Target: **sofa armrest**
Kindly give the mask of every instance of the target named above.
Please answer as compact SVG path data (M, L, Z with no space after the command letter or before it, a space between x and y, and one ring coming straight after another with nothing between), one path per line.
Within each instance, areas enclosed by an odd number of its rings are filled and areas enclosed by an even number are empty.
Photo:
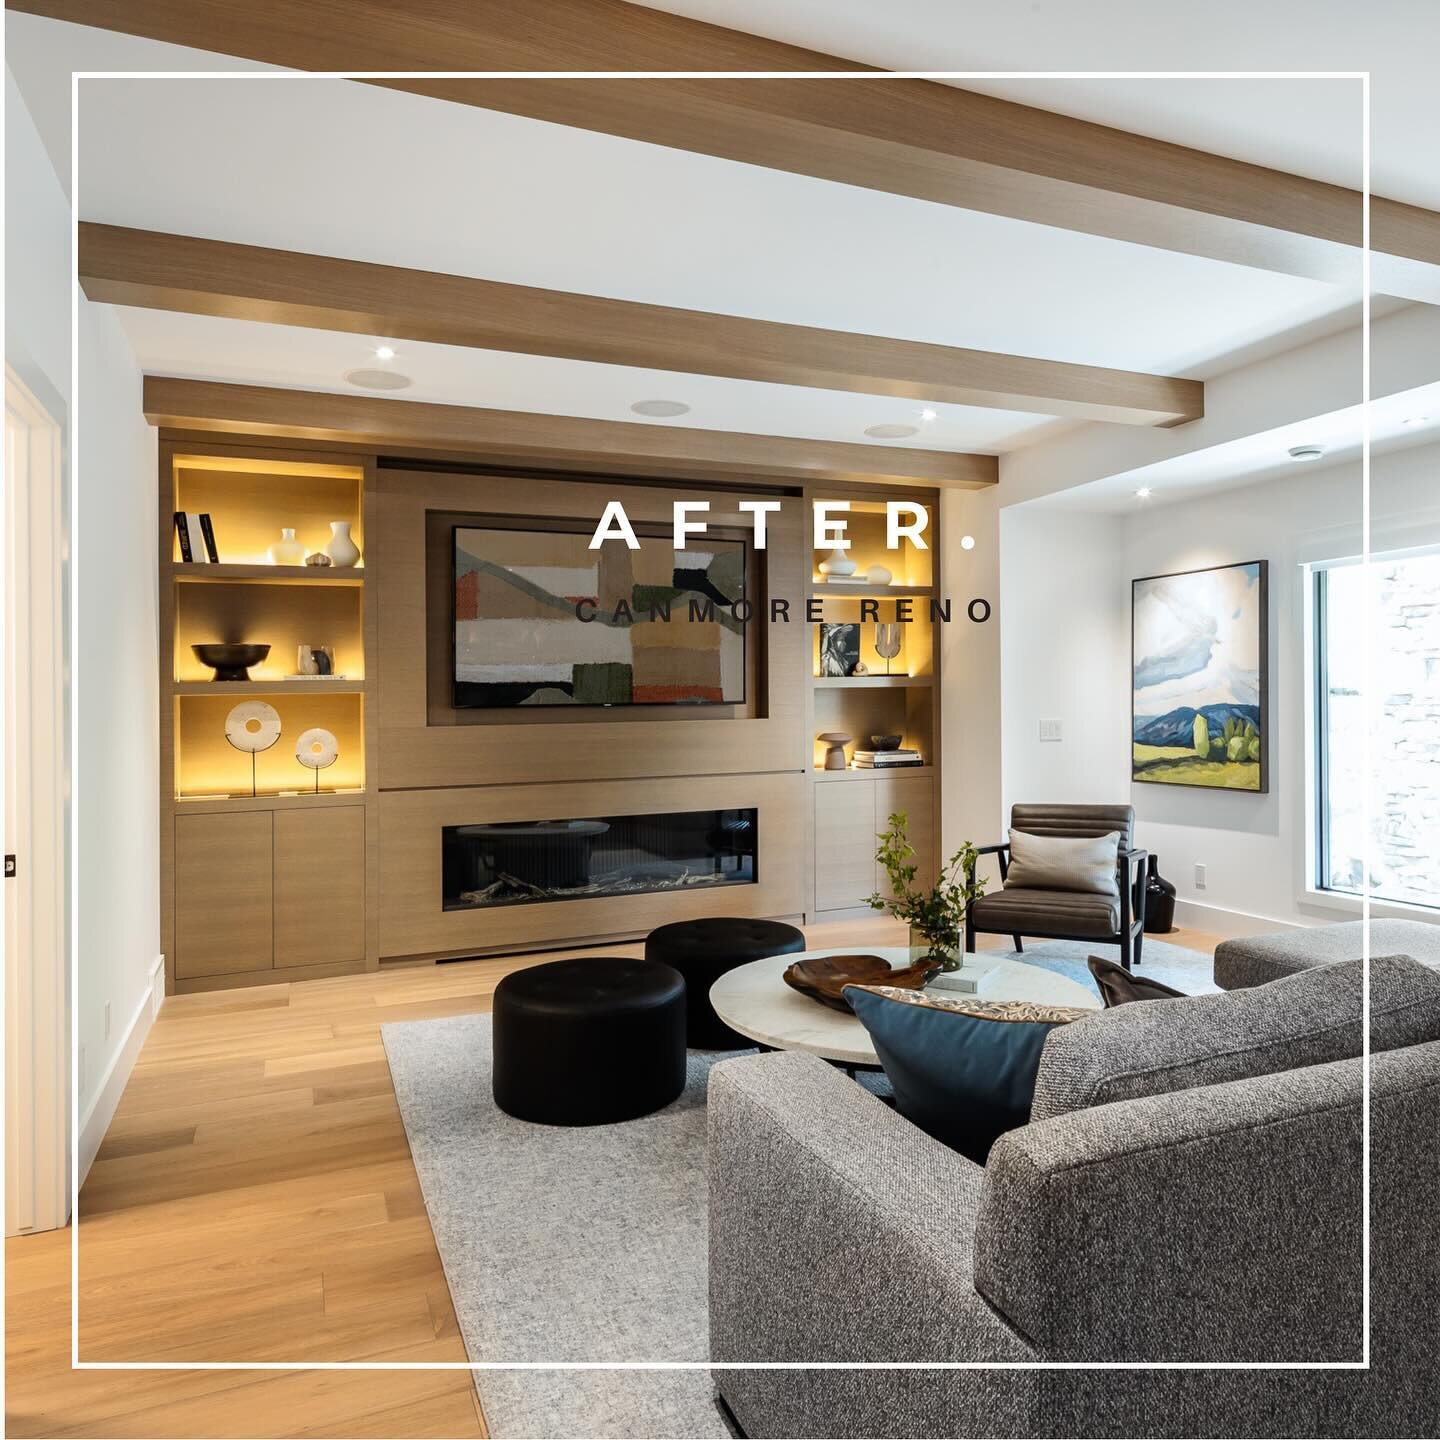
M1105 1104L1030 1123L1001 1137L990 1153L976 1236L975 1272L978 1289L1053 1360L1273 1362L1354 1361L1359 1355L1361 1300L1361 1060L1353 1059Z
M721 1062L709 1080L710 1294L711 1357L715 1362L993 1361L1034 1359L1036 1352L975 1293L972 1269L973 1237L984 1171L915 1128L861 1086L815 1056L787 1052Z

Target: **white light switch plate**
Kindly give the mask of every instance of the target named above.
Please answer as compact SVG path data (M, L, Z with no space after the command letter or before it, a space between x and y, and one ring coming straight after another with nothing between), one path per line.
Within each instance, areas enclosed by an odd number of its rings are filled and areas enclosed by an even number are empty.
M1061 742L1063 738L1063 727L1062 722L1058 717L1039 720L1039 741L1044 742Z

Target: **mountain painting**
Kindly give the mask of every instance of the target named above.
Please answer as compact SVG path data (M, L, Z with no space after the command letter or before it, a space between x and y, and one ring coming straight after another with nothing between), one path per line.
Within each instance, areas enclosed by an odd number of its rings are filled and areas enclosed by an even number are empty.
M1135 580L1132 585L1132 779L1136 781L1266 793L1268 789L1267 561L1257 561Z
M642 537L637 551L616 543L589 550L589 532L456 526L454 532L454 705L458 708L736 704L745 701L745 634L734 607L745 601L746 552L743 540L712 538L690 550L674 551L670 537Z

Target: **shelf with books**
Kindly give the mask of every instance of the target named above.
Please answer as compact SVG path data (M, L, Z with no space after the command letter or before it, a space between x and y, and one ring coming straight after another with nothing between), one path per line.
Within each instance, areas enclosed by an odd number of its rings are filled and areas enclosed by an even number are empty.
M910 765L869 768L849 767L843 770L827 770L818 766L811 768L811 778L817 782L874 780L888 775L901 774L909 776L932 776L936 773L935 766L923 763L919 765Z
M350 587L358 587L364 583L365 573L363 568L349 568L302 566L281 566L269 564L235 564L174 561L170 567L171 579L183 583L223 583L240 581L265 584L308 584Z

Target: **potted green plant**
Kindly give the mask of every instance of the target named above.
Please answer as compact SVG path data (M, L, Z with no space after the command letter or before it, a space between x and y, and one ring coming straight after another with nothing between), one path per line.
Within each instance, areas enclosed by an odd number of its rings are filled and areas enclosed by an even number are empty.
M963 963L963 931L968 904L985 893L985 880L973 878L979 852L968 840L947 862L932 889L920 889L914 884L917 871L914 847L908 842L906 812L891 813L887 829L880 834L876 858L888 877L893 897L871 894L868 903L872 909L885 911L910 925L912 948L921 949L945 971L960 969Z

